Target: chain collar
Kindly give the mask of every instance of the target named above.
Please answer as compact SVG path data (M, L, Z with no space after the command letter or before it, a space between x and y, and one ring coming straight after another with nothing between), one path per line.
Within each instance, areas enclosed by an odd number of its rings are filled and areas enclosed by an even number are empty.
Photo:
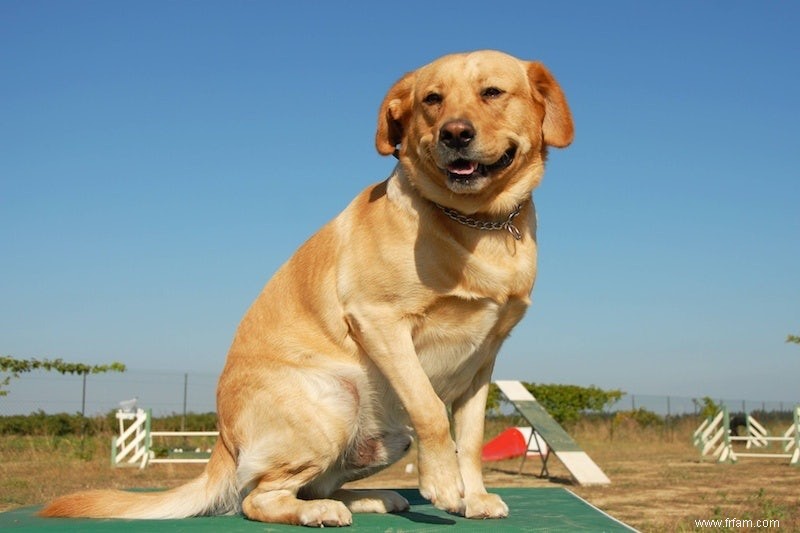
M463 214L456 210L446 207L434 202L435 206L451 219L461 224L474 229L491 231L506 230L517 240L522 240L522 235L518 228L513 224L513 220L520 214L522 206L518 204L505 221L500 222L486 221L482 221L475 219ZM400 159L400 149L396 147L392 155L397 159Z
M504 221L500 222L492 221L483 221L475 219L463 214L456 210L435 203L436 207L440 209L443 213L451 219L461 224L475 229L492 231L503 230L507 231L517 240L522 240L522 235L518 228L513 224L513 220L520 214L522 206L518 204L515 208Z

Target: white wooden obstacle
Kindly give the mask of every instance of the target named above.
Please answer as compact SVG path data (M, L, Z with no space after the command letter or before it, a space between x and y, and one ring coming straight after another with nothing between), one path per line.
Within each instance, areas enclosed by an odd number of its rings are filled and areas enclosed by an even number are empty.
M791 465L800 465L800 404L793 409L793 424L780 436L770 436L767 430L749 414L746 419L747 434L743 436L731 435L729 413L725 406L713 417L707 418L693 434L693 443L699 449L702 456L709 455L716 457L718 462L737 462L739 457L768 458L788 458ZM781 443L781 451L777 453L766 451L755 451L769 448L772 442ZM733 448L734 442L744 442L746 450L754 451L737 452Z
M163 463L206 463L209 458L179 458L175 457L157 458L153 449L153 437L216 437L220 433L216 431L151 431L151 411L139 408L135 412L123 409L117 410L116 417L119 421L119 435L113 438L112 443L111 458L112 466L139 465L140 468L145 468L148 464Z
M119 466L123 464L135 464L141 461L141 467L145 467L149 452L147 445L146 445L149 421L147 413L141 409L137 409L134 413L123 409L117 411L116 416L119 422L119 435L112 439L112 445L111 454L112 466Z
M764 448L769 445L768 432L753 416L748 414L746 417L746 433L745 437L747 437L746 446L747 449L754 448ZM741 438L737 436L736 438Z
M701 455L705 455L714 448L723 437L723 435L728 429L730 423L722 418L727 418L727 411L721 410L713 417L706 418L698 429L694 432L693 439L694 445L700 449Z
M496 381L495 383L505 396L543 439L547 445L547 453L542 455L543 465L543 472L546 472L547 459L552 451L579 484L584 485L605 485L610 484L610 480L599 467L546 411L536 400L530 392L518 381Z
M783 436L786 441L783 448L786 453L790 452L794 448L794 454L797 454L798 449L800 449L800 406L796 406L794 413L794 423L784 432Z

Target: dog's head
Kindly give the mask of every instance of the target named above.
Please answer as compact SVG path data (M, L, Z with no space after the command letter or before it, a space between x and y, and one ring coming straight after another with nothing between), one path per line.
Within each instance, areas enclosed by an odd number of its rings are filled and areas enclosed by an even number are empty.
M419 192L428 199L468 214L477 212L506 213L525 200L542 178L547 146L565 147L573 140L573 125L571 115L560 86L542 63L522 61L495 50L445 56L403 77L390 89L381 106L376 137L377 150L384 155L392 154L399 147L399 158L407 175Z

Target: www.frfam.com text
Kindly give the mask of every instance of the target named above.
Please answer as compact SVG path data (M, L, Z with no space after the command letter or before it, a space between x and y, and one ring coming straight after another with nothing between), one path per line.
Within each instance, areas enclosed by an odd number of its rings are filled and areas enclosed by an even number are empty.
M694 521L696 528L738 528L775 529L780 528L780 520L776 519L749 519L727 518L721 518L719 519L698 519Z

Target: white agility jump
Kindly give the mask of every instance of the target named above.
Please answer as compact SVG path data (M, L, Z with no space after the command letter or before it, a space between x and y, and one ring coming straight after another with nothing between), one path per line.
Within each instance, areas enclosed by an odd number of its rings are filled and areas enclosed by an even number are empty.
M151 411L138 408L135 412L123 409L117 410L116 417L119 421L119 433L112 441L111 458L112 466L130 466L138 464L140 468L145 468L148 464L163 463L204 463L208 461L208 457L196 458L179 458L173 457L157 458L153 449L153 437L217 437L220 433L216 431L151 431Z
M794 408L792 425L780 436L770 436L768 431L749 414L746 418L746 436L731 435L730 418L727 407L723 406L715 416L707 418L693 434L693 443L699 449L702 456L709 455L716 457L718 462L737 462L739 457L764 458L790 458L789 464L796 466L800 465L800 404ZM745 443L745 448L749 451L738 452L733 449L733 443ZM769 451L773 443L780 445L780 451Z

